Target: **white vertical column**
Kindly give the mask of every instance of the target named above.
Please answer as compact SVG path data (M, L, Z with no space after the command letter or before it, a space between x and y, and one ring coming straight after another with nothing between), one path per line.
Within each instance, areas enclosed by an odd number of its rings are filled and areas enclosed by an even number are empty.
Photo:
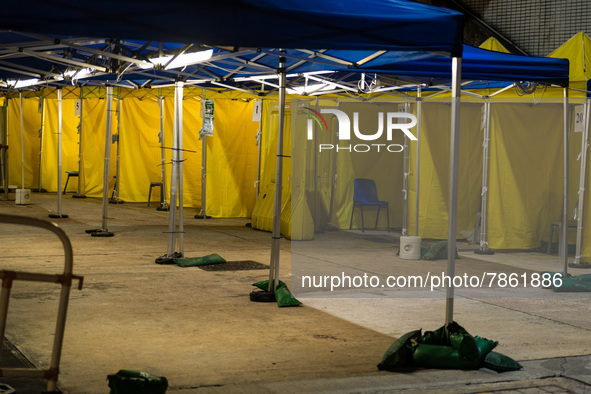
M461 58L452 57L452 82L451 123L450 164L449 218L448 221L448 251L447 276L453 278L455 274L455 263L457 220L458 180L459 154L460 111L461 77ZM453 322L454 294L453 279L446 290L446 318L445 322L446 326Z
M589 118L591 114L590 107L591 109L591 99L587 98L584 107L584 117L585 123L582 138L580 173L577 214L577 227L576 250L574 265L580 264L581 257L582 241L583 219L583 214L585 190L586 172L587 153L589 145L589 127L590 123Z
M279 70L279 101L278 140L276 162L275 191L274 202L272 240L272 244L270 264L270 271L268 292L274 292L278 284L279 280L280 234L280 228L282 201L282 183L283 161L283 139L284 129L285 107L286 74L285 69L285 58L280 57Z
M565 278L568 270L568 215L569 217L568 209L569 195L568 197L569 189L569 130L568 107L568 88L564 88L564 97L563 114L564 118L563 139L564 162L563 164L564 168L563 203L562 234L563 246L562 250L563 266L563 272Z
M416 128L417 132L416 151L416 166L415 170L416 186L416 194L415 199L416 203L415 210L415 235L419 237L419 204L420 200L419 196L420 192L420 156L421 152L420 148L421 138L421 128L422 106L422 91L420 85L417 89L417 109L417 123Z

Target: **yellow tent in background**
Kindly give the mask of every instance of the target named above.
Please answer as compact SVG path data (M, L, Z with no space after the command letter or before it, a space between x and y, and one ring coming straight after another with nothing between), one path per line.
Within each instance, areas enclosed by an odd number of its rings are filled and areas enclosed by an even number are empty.
M508 53L510 53L510 51L505 48L497 39L493 37L490 37L480 45L479 48L485 49L493 51Z
M578 83L585 82L591 78L591 38L584 33L580 32L574 36L557 49L547 56L549 57L558 58L565 58L569 60L569 79L572 87L572 83ZM586 90L586 85L579 88Z

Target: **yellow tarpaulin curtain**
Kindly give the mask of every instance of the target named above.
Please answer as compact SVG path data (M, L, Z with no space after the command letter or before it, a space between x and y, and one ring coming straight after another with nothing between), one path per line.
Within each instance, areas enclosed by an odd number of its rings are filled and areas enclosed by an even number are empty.
M119 195L122 200L128 202L143 202L147 200L150 182L161 182L161 152L159 136L160 128L160 108L157 100L152 99L124 98L122 104L120 134L120 170L121 182ZM151 198L152 202L158 203L160 194L160 188L154 188ZM172 134L169 139L164 140L172 148ZM170 156L171 150L167 149L166 155ZM165 167L170 171L170 164ZM166 190L169 190L169 185L166 185ZM167 177L168 183L171 178Z
M501 104L497 103L491 106L491 130L488 220L488 237L489 247L495 249L527 249L539 247L541 239L546 239L551 222L560 220L562 216L563 176L562 151L563 107L559 104L544 104L533 106L526 104Z
M446 239L448 231L449 203L450 128L451 122L450 106L445 103L425 102L422 108L419 208L419 236L425 238ZM458 207L457 222L458 236L460 231L473 229L476 216L480 209L480 196L482 177L482 147L483 135L481 129L481 112L482 104L463 103L460 112L459 169L458 178ZM410 155L409 198L409 234L416 234L415 226L416 208L416 145L411 145Z
M261 138L261 174L259 195L254 206L252 214L252 224L253 228L269 231L273 228L272 222L273 214L273 205L275 186L278 124L279 112L279 106L277 100L263 100L263 128ZM285 157L283 162L282 203L282 213L291 193L291 161L289 157ZM285 113L284 134L284 156L291 156L291 111L290 104L287 104ZM285 237L291 236L283 233Z
M106 99L91 98L89 99L84 99L82 117L82 177L84 187L82 192L88 197L93 197L102 198L103 194L104 160L106 132L106 115L107 103ZM110 145L111 151L109 185L109 193L111 193L115 185L116 165L116 145L112 143ZM117 132L117 117L114 112L112 119L111 135ZM113 99L113 109L117 109L117 101ZM74 102L71 100L63 100L66 102Z
M256 136L260 123L252 121L253 109L253 103L240 100L215 99L215 119L213 136L207 136L207 205L207 214L216 217L250 217L253 209L256 197L256 190L255 186L257 165L257 155Z
M23 99L23 119L24 163L25 183L24 188L35 189L38 187L39 165L39 157L40 145L39 132L41 128L41 115L38 110L39 106L39 99ZM7 138L8 152L8 168L9 172L8 176L9 184L22 188L21 161L21 146L20 99L9 99L8 112L8 134Z
M183 204L187 207L201 207L201 175L202 143L199 139L199 132L202 128L201 109L201 101L197 98L185 98L183 101L183 149L187 151L183 151ZM174 102L173 97L164 99L165 140L168 147L172 148L173 144ZM167 148L167 163L170 163L172 159L172 150ZM170 185L170 167L167 173L167 181ZM170 192L170 187L168 186L166 191ZM147 198L147 188L146 190L146 200Z
M59 129L58 120L58 100L54 99L44 99L44 106L43 138L42 157L42 188L50 192L55 192L63 189L67 176L65 171L78 171L78 128L79 118L74 114L75 108L75 100L62 100L62 184L57 186L58 174L58 170L57 166L58 158L58 133ZM73 191L77 190L77 182L73 181L68 183L68 191Z
M388 152L385 146L393 144L404 145L403 133L398 130L393 132L391 142L386 139L386 112L399 112L401 103L385 103L375 102L371 103L341 102L338 108L348 114L353 128L354 113L358 113L358 122L359 130L362 134L369 135L377 132L380 115L383 120L384 130L380 139L369 141L361 140L352 132L351 141L342 141L338 144L345 147L352 146L351 152L344 150L337 151L336 183L333 199L333 216L330 223L342 229L349 229L353 212L354 180L360 178L373 179L376 185L379 200L389 202L389 221L390 227L400 227L402 223L402 204L403 198L402 189L404 152ZM384 212L380 211L380 216L376 217L377 209L364 208L364 224L366 228L372 228L378 218L377 227L385 230L387 223ZM352 228L362 228L360 210L356 209L353 218ZM334 133L338 126L337 118L330 116L329 131ZM379 152L373 146L373 151L361 152L366 149L364 145L384 144ZM354 151L359 144L359 151ZM390 148L395 151L399 148Z

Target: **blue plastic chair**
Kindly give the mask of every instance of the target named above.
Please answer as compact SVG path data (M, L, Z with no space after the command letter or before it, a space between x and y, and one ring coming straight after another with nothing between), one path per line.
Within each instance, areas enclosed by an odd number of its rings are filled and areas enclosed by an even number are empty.
M378 207L374 229L376 229L381 208L385 208L386 212L387 226L389 232L389 215L388 202L379 200L375 183L372 179L354 179L354 202L351 215L350 228L351 230L355 208L361 208L362 230L365 231L363 207Z

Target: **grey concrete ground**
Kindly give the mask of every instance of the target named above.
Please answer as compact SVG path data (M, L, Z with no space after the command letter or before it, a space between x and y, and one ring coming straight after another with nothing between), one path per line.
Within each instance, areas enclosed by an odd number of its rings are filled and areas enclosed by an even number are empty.
M591 393L591 307L588 294L558 293L533 287L522 293L496 288L487 292L459 292L455 305L455 319L471 333L499 341L498 351L514 358L525 367L520 371L500 374L486 369L474 371L419 370L394 373L377 371L376 365L389 345L400 335L413 329L433 330L444 324L445 293L380 296L362 291L355 297L300 297L304 307L290 308L250 302L251 283L267 278L269 270L217 271L156 265L153 260L166 252L167 214L141 204L109 205L109 229L115 233L114 238L91 238L84 230L101 226L101 201L93 199L73 199L66 194L62 209L70 218L58 221L72 239L75 255L74 272L85 277L84 289L72 291L61 366L60 387L64 393L109 393L106 376L121 369L136 369L168 377L171 393L247 393L264 392L287 393L361 393L416 392L451 393L488 392L510 393L559 392ZM59 286L18 282L13 289L6 336L35 366L44 367L49 359ZM268 265L270 250L270 234L246 228L247 219L193 219L194 210L185 210L185 255L190 258L217 252L228 261L253 260ZM354 243L364 250L364 262L336 249L308 255L309 260L323 260L336 269L376 270L396 268L395 273L437 272L445 269L445 261L415 262L398 259L394 242L384 242L354 233L341 236L327 234L334 246ZM59 243L51 233L3 224L0 235L3 248L1 268L50 273L60 272L63 262ZM468 250L458 262L458 272L476 273L482 270L530 275L537 270L561 270L559 258L540 254L498 254L479 261ZM44 218L56 208L56 194L33 194L31 206L16 206L12 201L0 201L0 212ZM289 283L300 278L291 276L292 248L297 248L297 260L314 249L312 242L305 248L282 239L281 279Z

